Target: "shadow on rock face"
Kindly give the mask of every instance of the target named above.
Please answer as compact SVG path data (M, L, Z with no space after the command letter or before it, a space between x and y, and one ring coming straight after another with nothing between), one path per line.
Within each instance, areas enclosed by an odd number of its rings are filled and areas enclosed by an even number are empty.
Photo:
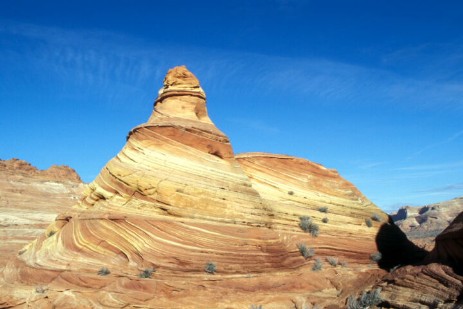
M403 231L399 227L395 225L391 217L390 216L388 222L382 225L376 237L376 244L379 251L382 255L382 259L378 262L378 266L383 269L388 270L396 266L415 265L423 264L425 257L430 253L426 250L417 246L408 239Z
M458 274L463 276L463 212L457 216L443 232L436 237L436 245L429 255L427 259L428 262L436 262L450 266Z

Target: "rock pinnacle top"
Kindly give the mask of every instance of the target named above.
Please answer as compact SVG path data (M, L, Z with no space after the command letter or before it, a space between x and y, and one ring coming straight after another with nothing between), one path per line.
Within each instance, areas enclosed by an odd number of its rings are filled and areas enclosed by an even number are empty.
M148 121L151 124L165 125L166 123L184 126L202 126L205 124L212 126L208 129L224 136L224 134L217 129L208 116L206 105L206 95L195 75L184 66L178 66L169 70L164 79L163 86L159 91L158 97L155 101L153 113Z
M182 65L173 68L169 70L164 79L163 86L159 92L159 97L168 92L177 91L182 91L195 92L199 93L204 96L206 95L200 85L199 81L194 74L187 69L186 66Z

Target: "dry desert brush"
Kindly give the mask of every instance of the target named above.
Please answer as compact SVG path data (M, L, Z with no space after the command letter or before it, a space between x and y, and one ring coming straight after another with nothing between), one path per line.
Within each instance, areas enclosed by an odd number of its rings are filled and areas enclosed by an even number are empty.
M328 263L332 266L336 267L338 265L339 261L336 257L327 257L326 259Z
M382 258L382 254L379 252L375 252L376 253L372 253L370 256L370 259L375 262L379 262Z
M216 264L213 262L209 262L205 264L204 271L210 274L215 274L215 273L217 269Z
M307 247L307 245L302 243L298 244L297 245L299 251L304 258L307 259L314 256L315 254L315 250L312 248Z
M148 268L144 270L139 274L140 279L141 278L151 278L152 275L155 271L156 270L152 268Z
M318 257L315 261L315 263L312 268L312 271L318 271L322 270L323 266L323 263Z
M110 270L106 267L102 267L102 269L101 267L97 274L101 276L105 276L110 274Z
M381 291L381 287L374 290L367 292L363 292L361 296L357 298L350 296L347 301L347 308L350 309L357 309L372 308L382 302L382 299L380 295Z
M372 227L373 226L372 222L370 218L366 218L368 219L365 219L365 224L366 222L367 227Z
M311 218L307 216L301 216L300 219L299 227L304 231L311 234L313 237L317 237L319 234L319 227L317 224L313 223Z

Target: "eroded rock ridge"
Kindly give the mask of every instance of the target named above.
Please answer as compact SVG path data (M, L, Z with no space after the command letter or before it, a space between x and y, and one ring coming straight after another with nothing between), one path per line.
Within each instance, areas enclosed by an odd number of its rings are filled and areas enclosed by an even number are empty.
M213 124L207 113L206 96L195 76L184 67L175 67L168 72L149 120L131 130L125 146L102 170L95 180L88 186L76 209L61 213L43 235L22 249L4 269L0 292L1 305L15 307L27 304L38 308L59 307L75 308L145 306L151 308L202 308L247 308L253 305L262 305L266 308L299 308L331 304L342 308L349 295L373 284L383 273L369 257L377 251L375 236L387 216L337 172L306 160L287 156L259 153L244 154L235 157L228 137Z

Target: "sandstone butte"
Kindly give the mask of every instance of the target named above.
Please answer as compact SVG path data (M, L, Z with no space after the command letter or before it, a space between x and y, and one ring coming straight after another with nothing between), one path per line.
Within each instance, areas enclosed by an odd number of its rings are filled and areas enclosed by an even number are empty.
M72 169L66 166L53 166L46 170L39 170L23 160L12 159L10 160L0 160L0 269L23 247L38 237L49 224L53 221L57 214L71 208L78 200L83 189L83 184L78 174Z
M438 235L463 211L463 197L459 197L451 200L418 207L406 206L401 208L396 212L390 215L396 225L400 227L411 241L420 246L423 246L431 250L434 246L434 238Z
M149 120L129 131L125 146L102 170L95 180L86 187L83 197L72 209L62 211L40 236L11 257L0 278L0 308L248 308L261 305L265 308L345 308L346 298L374 285L386 272L369 259L372 253L382 250L384 263L394 264L399 263L391 253L407 241L406 237L396 239L385 233L395 227L385 214L350 183L333 170L300 158L264 153L249 153L235 156L229 140L211 121L206 110L206 96L195 76L183 66L169 70ZM301 216L309 216L319 227L318 238L304 232L299 225ZM304 244L315 250L315 255L306 259L299 253L298 244ZM344 265L331 266L326 260L332 256ZM317 258L323 263L322 270L313 271ZM416 252L404 250L400 253L407 258ZM206 264L210 263L211 274L205 271ZM365 222L374 216L370 228Z

